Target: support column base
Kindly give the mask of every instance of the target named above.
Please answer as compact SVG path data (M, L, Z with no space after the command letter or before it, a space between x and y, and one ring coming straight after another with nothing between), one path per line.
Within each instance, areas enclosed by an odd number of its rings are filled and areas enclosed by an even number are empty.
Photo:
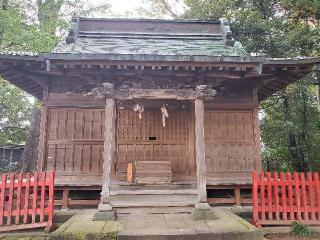
M191 219L195 221L198 220L216 220L217 218L213 210L209 204L207 203L197 203L194 209L192 209L191 214Z
M100 203L98 206L98 210L95 214L94 217L94 221L99 221L116 220L117 217L116 212L110 204L106 204Z

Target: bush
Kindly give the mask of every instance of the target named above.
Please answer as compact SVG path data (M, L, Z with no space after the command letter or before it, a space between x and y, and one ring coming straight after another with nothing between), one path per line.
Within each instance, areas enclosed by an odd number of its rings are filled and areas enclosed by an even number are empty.
M293 222L291 227L292 229L292 234L297 237L311 238L313 235L313 234L309 228L305 225L302 224L298 222Z

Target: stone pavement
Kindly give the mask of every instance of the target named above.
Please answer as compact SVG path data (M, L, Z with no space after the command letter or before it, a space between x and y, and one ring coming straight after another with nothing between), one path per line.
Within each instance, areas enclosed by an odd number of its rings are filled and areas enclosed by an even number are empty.
M218 219L216 220L209 220L193 221L189 214L145 214L143 211L120 217L118 221L92 221L95 210L84 211L74 216L60 227L58 230L51 234L52 239L64 239L68 236L74 239L93 239L92 236L100 236L100 239L116 239L117 236L119 240L152 240L169 239L180 240L196 239L203 240L207 239L222 240L258 240L263 239L263 233L258 229L241 218L227 210L216 208L214 210Z

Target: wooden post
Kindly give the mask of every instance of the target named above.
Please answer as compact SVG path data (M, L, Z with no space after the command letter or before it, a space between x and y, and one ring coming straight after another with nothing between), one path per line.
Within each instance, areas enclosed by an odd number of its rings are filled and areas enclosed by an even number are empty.
M113 98L106 98L105 112L106 116L105 118L104 147L103 157L104 161L103 164L102 185L101 200L101 204L109 204L110 190L111 173L113 158L113 149L115 138L115 120L116 116L115 109L115 102Z
M207 202L206 181L206 173L205 152L204 131L204 104L202 99L196 99L195 102L195 140L196 142L195 147L196 154L197 174L197 179L198 197L198 201L199 203L203 203Z
M38 155L37 170L38 172L42 172L44 167L44 163L45 163L47 159L46 158L47 142L47 130L48 122L47 124L48 116L48 109L46 106L42 106L41 113L41 114L40 133L38 149Z
M263 170L262 169L261 149L260 135L259 118L259 110L258 108L254 108L253 111L253 124L254 142L255 149L254 152L254 170L259 171Z
M62 204L62 208L63 210L67 210L68 209L69 201L69 190L68 188L64 188L63 191Z

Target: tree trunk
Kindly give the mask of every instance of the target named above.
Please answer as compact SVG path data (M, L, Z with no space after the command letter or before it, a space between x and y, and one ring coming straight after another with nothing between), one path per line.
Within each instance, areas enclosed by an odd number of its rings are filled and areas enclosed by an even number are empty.
M41 112L39 108L35 105L32 110L31 119L31 123L28 134L25 147L21 158L23 165L22 170L25 172L32 171L30 170L35 170L37 165L38 149L39 140L40 132Z
M307 102L306 104L307 99L306 99L307 97L305 93L306 92L302 90L302 102L303 100L302 109L302 141L304 145L303 154L303 159L302 164L303 162L303 168L304 172L308 171L310 166L311 169L314 169L314 164L311 158L310 160L311 160L309 168L306 160L308 159L308 155L309 151L308 150L307 131L308 118L307 117Z
M297 152L297 137L295 132L290 125L291 119L290 108L289 101L289 97L285 91L285 89L282 93L283 102L284 118L285 127L288 128L288 150L292 165L297 171L301 171L302 167L299 160L299 155Z

